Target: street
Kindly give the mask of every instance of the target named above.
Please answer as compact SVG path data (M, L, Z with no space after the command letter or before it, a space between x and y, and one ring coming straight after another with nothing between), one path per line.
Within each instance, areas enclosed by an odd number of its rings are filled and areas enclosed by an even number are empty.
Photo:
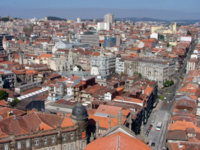
M180 77L184 77L186 70L187 60L191 58L190 57L192 53L196 46L196 41L194 41L191 45L189 49L188 53L184 60L181 68L180 68L178 73L173 77L175 82L175 84L170 87L165 88L163 89L159 89L157 93L164 96L164 101L158 100L159 101L156 107L157 108L154 108L149 118L147 123L144 127L144 133L146 133L145 138L146 143L150 146L152 150L162 150L166 149L166 137L168 124L170 120L171 114L171 110L174 102L176 91L179 87L180 89L181 82L182 82ZM156 126L158 122L162 122L162 126L161 126L160 130L156 130Z

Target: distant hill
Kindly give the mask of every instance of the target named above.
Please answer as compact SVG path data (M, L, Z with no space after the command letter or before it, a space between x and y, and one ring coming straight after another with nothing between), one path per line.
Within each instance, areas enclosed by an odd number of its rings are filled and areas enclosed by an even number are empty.
M129 21L127 20L134 22L141 21L145 21L160 22L166 23L177 22L179 24L187 25L189 24L193 24L197 22L200 22L200 19L188 20L190 19L180 20L166 20L151 18L146 17L142 18L132 17L126 17L124 18L117 18L114 20L119 21Z
M57 21L66 21L66 19L58 17L52 16L48 16L47 18L48 20Z

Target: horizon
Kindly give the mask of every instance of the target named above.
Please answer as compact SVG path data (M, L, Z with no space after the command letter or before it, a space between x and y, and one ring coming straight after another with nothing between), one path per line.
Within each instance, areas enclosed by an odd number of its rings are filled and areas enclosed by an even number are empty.
M38 19L43 18L49 16L53 16L66 19L74 19L78 18L85 19L101 19L103 18L105 14L109 13L114 14L115 19L116 18L150 18L154 19L170 21L173 20L200 20L200 13L189 13L178 11L172 11L157 9L120 9L114 8L116 9L104 8L30 8L25 8L21 9L17 8L1 8L1 5L0 7L0 17L6 17L6 16L22 18L25 19L34 18L34 17Z
M189 19L193 20L196 19L200 19L200 11L198 7L200 4L200 0L193 0L193 2L189 2L188 0L175 0L177 1L170 0L166 1L154 0L148 1L150 0L139 0L141 1L133 0L103 0L99 1L91 0L84 0L86 1L78 0L71 1L63 0L56 0L58 1L50 0L28 0L30 1L24 0L19 0L21 1L15 0L1 0L0 9L0 16L4 17L5 16L17 17L24 18L31 18L35 17L38 18L42 18L46 16L57 16L57 17L74 19L78 17L86 19L102 18L106 13L110 13L114 14L115 18L133 17L142 18L151 18L167 20L176 20Z

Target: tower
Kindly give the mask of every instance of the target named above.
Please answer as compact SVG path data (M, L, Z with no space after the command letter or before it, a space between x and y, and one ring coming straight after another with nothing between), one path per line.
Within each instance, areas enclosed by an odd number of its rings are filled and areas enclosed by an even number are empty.
M88 114L86 109L85 106L82 105L80 101L81 100L79 100L75 107L72 109L72 113L71 117L72 121L80 127L82 128L86 128L87 126L88 118Z
M114 15L112 14L106 14L104 17L104 22L106 22L112 24L114 21Z

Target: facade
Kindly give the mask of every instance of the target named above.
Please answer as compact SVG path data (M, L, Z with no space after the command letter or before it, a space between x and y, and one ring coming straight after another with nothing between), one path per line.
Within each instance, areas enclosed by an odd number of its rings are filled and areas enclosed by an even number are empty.
M116 73L120 74L122 72L128 75L128 76L132 76L136 73L138 73L142 75L142 77L147 78L147 79L157 81L159 87L162 87L164 82L167 80L171 80L173 75L175 74L175 62L173 61L167 61L153 59L133 58L132 59L126 58L119 58L117 59L116 68ZM124 68L123 66L124 63Z
M115 72L118 74L124 73L124 61L121 61L121 56L119 55L117 55L116 59L115 68Z
M116 44L116 37L109 36L105 36L104 39L104 47L114 47Z
M198 59L191 59L187 61L186 72L187 73L192 70L193 70L197 69L198 63Z
M111 74L115 72L115 59L117 59L113 56L106 56L101 53L101 55L99 56L92 56L91 59L91 75L93 75L97 76L97 78L101 79L105 79L110 77Z
M80 38L79 36L81 43L85 44L89 44L91 46L98 46L99 44L99 35L97 33L89 32L85 32L82 34L80 34Z
M3 35L0 35L0 51L4 50L3 45Z
M162 87L164 82L167 80L171 80L173 75L175 74L175 66L174 62L164 62L164 63L160 61L149 61L144 60L140 62L139 61L138 67L139 65L138 72L139 73L141 73L143 77L148 78L146 79L157 81L159 87Z
M0 87L3 88L12 88L10 89L14 88L16 79L15 74L10 70L8 70L0 69Z
M106 22L101 22L97 23L97 30L99 31L104 30L108 31L112 28L111 27L110 23Z

